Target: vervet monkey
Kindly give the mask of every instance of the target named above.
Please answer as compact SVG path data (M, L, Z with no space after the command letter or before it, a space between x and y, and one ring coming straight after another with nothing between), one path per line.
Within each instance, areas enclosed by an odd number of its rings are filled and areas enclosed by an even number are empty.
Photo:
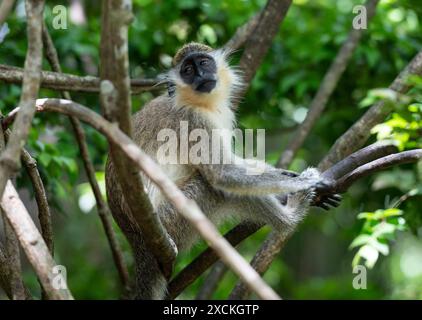
M261 174L250 174L248 162L234 155L232 150L231 135L225 133L233 131L235 124L235 115L232 109L232 102L236 95L237 90L242 84L238 73L228 66L227 58L229 53L221 49L215 50L203 44L191 43L182 47L173 58L173 66L166 75L168 86L168 92L152 100L133 116L134 140L146 152L161 165L163 169L187 197L194 200L211 221L218 225L222 221L232 218L243 221L269 224L280 233L287 236L304 217L317 191L328 187L331 181L324 181L317 169L311 168L299 174L277 168L261 162L263 169ZM106 182L108 202L115 218L130 242L135 255L136 269L136 291L139 299L163 299L166 293L166 281L155 259L145 246L141 232L130 216L130 211L124 199L124 192L120 187L115 176L113 165L109 157L106 169ZM179 134L182 123L187 123L189 133L197 129L203 129L211 135L212 129L227 129L220 134L221 150L232 155L236 163L200 163L189 161L185 163L164 164L159 151L165 141L160 136L164 130L170 129ZM144 185L155 210L180 251L188 249L198 238L197 232L173 207L150 180L143 175ZM181 141L180 134L173 143L176 148L186 142L191 148L197 141ZM335 196L326 198L324 205L337 206L339 198ZM179 161L181 156L178 151L177 156ZM209 148L209 152L214 152L213 148Z

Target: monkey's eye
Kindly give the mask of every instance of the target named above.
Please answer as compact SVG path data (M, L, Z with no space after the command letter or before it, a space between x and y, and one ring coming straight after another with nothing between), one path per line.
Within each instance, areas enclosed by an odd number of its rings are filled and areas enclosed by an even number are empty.
M209 59L205 58L201 60L200 63L201 66L204 66L209 64Z
M193 71L193 67L190 65L188 65L184 67L183 72L184 74L188 75L192 74Z

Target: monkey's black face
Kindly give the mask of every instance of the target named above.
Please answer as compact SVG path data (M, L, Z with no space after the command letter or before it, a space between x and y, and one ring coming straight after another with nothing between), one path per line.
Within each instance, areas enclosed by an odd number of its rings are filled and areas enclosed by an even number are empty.
M203 53L193 53L185 58L182 64L180 71L180 75L185 83L191 85L194 90L203 93L209 93L215 88L217 80L216 73L217 69L215 61L210 55Z

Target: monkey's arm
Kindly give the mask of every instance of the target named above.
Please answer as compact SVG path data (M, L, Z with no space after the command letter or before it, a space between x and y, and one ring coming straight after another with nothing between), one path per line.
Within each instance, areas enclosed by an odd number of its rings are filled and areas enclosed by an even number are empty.
M202 164L198 166L199 171L214 187L223 191L235 194L257 196L255 195L277 194L295 192L306 190L313 188L324 188L327 184L316 169L307 169L299 175L297 175L289 171L274 168L268 165L250 165L247 161L242 159L234 164Z

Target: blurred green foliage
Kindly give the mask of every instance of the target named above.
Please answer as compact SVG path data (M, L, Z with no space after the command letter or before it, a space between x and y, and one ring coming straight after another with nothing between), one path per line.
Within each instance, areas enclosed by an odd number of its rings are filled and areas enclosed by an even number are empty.
M265 275L265 279L285 298L302 299L422 298L422 194L413 190L421 190L422 164L401 166L372 176L356 183L345 196L340 208L321 214L317 209L313 211ZM394 139L402 150L421 146L421 79L409 79L416 87L405 97L397 97L386 89L393 79L422 47L422 3L418 0L382 0L377 12L320 119L290 168L298 171L310 165L316 165L337 138L363 114L368 106L380 99L386 99L395 106L394 112L386 122L374 128L372 139ZM363 2L358 0L295 0L248 92L238 112L240 126L246 128L266 128L267 161L275 163L291 133L301 121L325 73L351 28L353 6ZM37 160L52 203L56 246L56 260L67 267L69 286L77 299L118 298L120 293L117 276L103 230L92 204L92 199L69 122L65 117L42 113L34 118L28 148ZM152 77L166 70L176 49L184 43L193 40L205 42L213 46L222 46L235 31L265 4L264 0L216 0L194 1L133 0L134 19L129 32L131 77ZM70 1L47 1L45 17L59 54L64 72L80 75L96 74L98 70L100 34L100 1L82 1L85 15L84 23L72 18ZM0 63L22 67L27 49L23 1L17 1L16 9L7 21L8 27L0 44ZM353 290L352 260L366 246L375 247L377 251L385 254L368 273L368 289ZM104 138L89 127L85 127L90 152L101 182L108 148ZM4 115L18 104L20 86L1 84L0 89L0 109ZM250 260L270 230L265 228L239 246L241 253ZM68 30L56 30L51 27L53 7L59 4L66 5L69 15ZM228 272L213 298L226 298L236 281L236 276ZM72 93L73 99L99 112L98 97L93 94ZM201 242L189 253L179 255L178 271L206 246ZM149 92L133 97L133 110L137 110L156 93ZM37 281L27 263L25 279L35 293L39 295ZM202 277L183 293L182 298L193 298L203 282ZM132 266L131 254L123 235L119 233L128 263ZM24 173L18 177L19 188L27 188L30 182ZM57 97L57 92L41 89L40 97ZM409 231L402 231L400 220L405 222ZM234 65L242 52L236 52L233 57ZM222 227L223 232L233 226L232 222ZM387 217L392 211L401 216L393 218ZM400 209L390 209L398 200ZM44 70L49 70L48 63L44 61ZM350 243L359 248L350 250Z

